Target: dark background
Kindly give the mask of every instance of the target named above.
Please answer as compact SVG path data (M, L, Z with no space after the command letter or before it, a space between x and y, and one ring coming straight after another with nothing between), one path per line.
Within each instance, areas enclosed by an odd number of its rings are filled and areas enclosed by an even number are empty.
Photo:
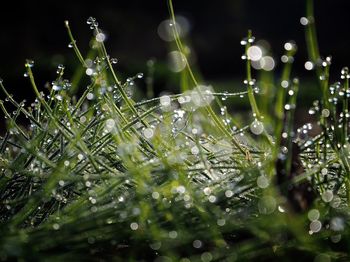
M152 57L164 62L169 45L158 37L157 28L160 22L168 17L167 0L142 0L102 1L28 1L24 2L12 1L2 2L0 10L1 35L0 48L0 75L5 81L7 88L22 98L28 95L31 91L26 79L23 78L25 58L35 59L35 72L39 85L44 85L45 81L51 81L55 76L55 69L60 61L68 66L68 72L78 64L72 50L67 47L69 41L62 21L69 20L74 34L82 51L86 54L92 34L85 20L90 16L96 17L100 25L108 34L107 46L112 57L116 57L120 60L119 67L131 74L145 70L145 62ZM241 38L245 36L248 29L252 29L258 39L264 38L271 43L275 57L278 59L283 52L283 42L294 39L299 47L296 63L295 75L311 77L312 73L303 71L303 64L307 60L303 28L298 21L305 13L305 1L299 0L290 1L274 0L267 1L255 0L186 1L174 0L175 12L188 18L191 23L190 41L197 58L197 64L207 81L222 79L244 79L244 67L240 59L243 50L239 43ZM322 55L333 55L333 75L337 77L342 66L349 64L350 55L349 48L350 41L349 34L349 1L340 0L315 1L316 18Z

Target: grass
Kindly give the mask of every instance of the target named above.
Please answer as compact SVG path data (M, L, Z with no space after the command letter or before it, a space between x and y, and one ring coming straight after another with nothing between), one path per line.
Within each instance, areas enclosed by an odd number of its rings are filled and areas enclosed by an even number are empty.
M49 261L73 260L102 261L245 261L250 260L269 261L282 260L322 261L349 260L349 226L350 178L348 121L349 69L343 68L340 81L334 84L329 83L330 58L322 59L318 50L312 0L307 1L307 13L304 21L309 59L315 71L320 92L319 100L314 102L310 111L317 121L299 128L294 126L298 90L304 87L293 75L293 57L297 49L295 43L286 43L281 76L270 77L274 73L261 71L261 80L254 80L252 47L256 48L251 30L242 42L244 46L245 80L246 89L238 93L216 91L199 80L191 65L187 46L177 30L174 8L171 0L168 3L176 49L182 53L181 60L185 69L178 73L181 93L136 101L131 91L144 77L142 73L122 80L115 68L116 59L110 57L104 44L104 36L96 20L89 17L88 23L94 35L93 48L87 56L81 53L68 22L65 23L72 48L81 64L79 76L67 81L62 64L57 68L57 76L46 93L39 90L34 77L34 61L26 60L26 75L37 99L32 103L16 102L1 79L0 86L6 98L0 105L6 120L7 128L0 145L0 256L0 260ZM240 104L242 99L248 100L252 110L246 114L237 115L229 105ZM152 94L153 69L149 69L146 79L148 96ZM317 131L311 135L312 124ZM80 87L88 80L88 87ZM75 94L79 89L83 90L81 95Z

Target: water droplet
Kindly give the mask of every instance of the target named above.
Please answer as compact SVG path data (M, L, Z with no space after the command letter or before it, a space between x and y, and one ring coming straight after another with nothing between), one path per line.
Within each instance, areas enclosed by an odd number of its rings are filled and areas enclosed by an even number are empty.
M152 192L152 198L154 199L158 199L160 196L161 195L157 192Z
M107 119L105 125L107 131L109 132L113 131L115 127L115 123L114 119Z
M309 24L309 20L305 17L301 17L300 19L300 23L304 26L308 25Z
M96 41L101 43L105 41L106 39L106 35L104 33L100 32L95 36Z
M345 224L344 219L343 219L340 217L336 217L332 218L330 222L330 226L331 230L336 231L343 231L345 226Z
M27 58L26 63L26 67L33 67L34 65L34 61L32 60L28 60Z
M86 75L90 76L93 75L94 71L92 68L87 68L85 72L86 74Z
M220 226L224 226L226 224L226 220L224 219L218 219L217 221L217 225Z
M232 197L233 195L233 191L231 190L226 190L225 192L225 196L228 198Z
M143 135L144 133L145 138L149 139L153 137L154 133L153 129L148 127L149 128L145 128L143 131Z
M294 47L292 43L288 42L284 44L284 47L286 51L290 51L293 50Z
M202 241L198 240L194 240L192 246L193 244L193 247L198 249L202 247Z
M211 189L208 187L207 187L203 189L204 194L206 195L210 195L211 193Z
M289 82L287 80L283 80L281 83L281 85L283 88L287 88L289 86Z
M135 76L140 79L143 78L144 74L143 73L139 73Z
M322 223L318 220L315 220L311 222L310 225L310 230L312 233L316 233L320 231L322 227Z
M289 61L289 57L287 55L283 55L282 57L281 55L281 60L283 63L287 63Z
M311 209L308 213L308 218L310 221L314 221L319 219L320 215L320 212L316 209Z
M308 62L305 62L304 66L306 70L310 71L311 70L314 68L314 64L310 61L306 61Z
M321 195L323 201L327 203L332 201L333 197L333 192L330 190L326 190L322 195L322 197Z
M195 146L191 148L191 152L193 155L197 155L199 152L199 148L196 146Z
M168 235L169 235L169 238L173 239L177 238L178 234L177 232L173 230L174 231L170 231Z
M266 176L262 175L257 178L257 183L258 187L263 188L267 188L269 184L269 182Z
M259 200L258 205L259 212L262 214L270 214L274 212L276 208L277 204L275 198L271 196L264 196Z
M110 61L112 64L117 64L118 63L118 59L116 58L111 58Z
M171 100L170 96L166 95L164 95L160 97L160 103L163 107L167 107L170 106L171 102Z
M258 46L254 46L256 45L249 47L247 51L247 55L249 59L253 61L257 61L261 59L263 54L262 51L262 49Z
M134 222L133 221L130 225L130 228L133 230L137 230L139 227L138 223Z
M90 25L90 29L97 29L98 25L98 23L94 17L89 17L87 20L87 24Z
M242 40L241 39L240 44L243 46L247 45L247 43L248 43L246 38Z
M312 109L309 109L308 113L310 114L308 115L314 115L316 113L314 108L310 108Z
M90 100L92 100L94 98L94 94L90 92L87 94L87 99Z
M264 129L263 123L256 119L251 123L250 128L251 132L256 135L259 135L263 133Z

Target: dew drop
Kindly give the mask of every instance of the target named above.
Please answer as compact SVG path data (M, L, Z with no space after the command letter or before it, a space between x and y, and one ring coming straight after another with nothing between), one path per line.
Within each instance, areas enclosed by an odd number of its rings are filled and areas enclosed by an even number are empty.
M101 43L105 41L106 39L106 35L104 33L100 32L95 36L96 41Z
M116 58L111 58L110 61L112 64L117 64L118 63L118 59Z
M311 70L314 68L314 64L310 61L306 61L308 62L305 62L304 66L306 70L310 71Z
M130 225L130 228L135 231L135 229L136 231L139 227L138 223L134 222L133 221Z
M167 107L170 106L171 102L171 100L170 96L166 95L162 96L160 98L160 103L163 107Z
M323 201L329 203L327 202L331 202L333 198L333 192L330 190L326 190L322 195L322 197L321 195Z
M308 25L309 24L309 20L305 17L301 17L300 19L300 23L304 26Z
M87 68L85 72L87 74L85 75L91 76L94 72L95 71L91 68Z
M251 132L256 135L259 135L263 133L264 129L263 123L256 119L251 123L250 128Z
M311 209L308 213L308 218L310 221L314 221L318 220L320 216L320 212L316 209Z
M322 223L318 220L315 220L311 222L310 225L310 231L314 233L316 233L320 231L322 227Z
M143 131L143 135L144 133L145 138L149 139L153 137L154 133L153 129L148 127L149 128L145 128Z
M261 177L260 175L257 179L257 183L258 187L263 188L267 188L269 184L269 182L266 176L261 175Z

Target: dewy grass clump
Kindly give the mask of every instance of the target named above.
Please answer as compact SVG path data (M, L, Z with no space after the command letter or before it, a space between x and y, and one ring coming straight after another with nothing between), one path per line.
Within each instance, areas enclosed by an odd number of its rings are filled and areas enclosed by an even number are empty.
M182 93L135 102L129 89L144 78L141 73L122 81L115 70L116 59L109 56L104 44L105 37L95 18L89 18L88 23L94 34L94 47L88 60L81 53L66 21L70 42L90 82L80 97L73 95L77 87L65 78L63 65L58 66L57 77L51 84L49 93L43 93L37 87L34 76L34 61L27 60L25 73L36 95L36 100L28 106L25 101L18 103L7 90L1 80L0 85L6 98L0 105L7 122L7 131L1 139L0 150L0 217L1 221L0 260L63 260L198 261L293 260L295 256L306 261L348 260L350 184L349 147L349 70L344 67L338 83L329 83L330 58L322 59L318 50L311 0L307 4L307 16L300 20L306 28L307 47L310 55L305 67L316 71L321 92L320 101L315 101L309 113L315 115L320 131L317 136L308 135L312 125L307 123L298 129L293 126L299 80L291 77L296 44L289 42L285 44L282 74L275 83L268 74L276 66L273 57L264 54L250 31L241 43L245 49L243 58L246 69L246 91L238 93L226 92L215 92L214 88L198 81L190 66L187 48L180 37L171 1L169 0L170 25L180 58L177 62L184 70L180 71ZM230 114L228 100L247 99L252 107L250 118L243 121ZM254 78L252 68L266 71L258 82ZM152 82L151 75L147 75L147 84ZM22 115L30 125L23 125Z

